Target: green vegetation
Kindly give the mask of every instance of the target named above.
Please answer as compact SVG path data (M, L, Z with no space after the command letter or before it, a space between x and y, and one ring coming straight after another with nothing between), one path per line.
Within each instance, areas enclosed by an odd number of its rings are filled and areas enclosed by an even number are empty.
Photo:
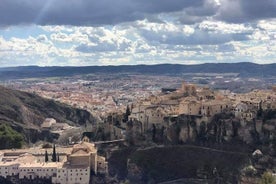
M266 172L262 175L260 184L276 184L276 180L273 176L272 173L268 172Z
M21 147L23 143L23 136L19 133L14 130L9 126L5 124L1 124L3 125L0 125L0 149L6 149L17 148L21 148Z

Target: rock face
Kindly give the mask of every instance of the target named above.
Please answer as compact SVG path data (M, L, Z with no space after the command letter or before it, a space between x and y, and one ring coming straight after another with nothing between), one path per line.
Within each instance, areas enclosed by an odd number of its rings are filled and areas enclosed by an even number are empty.
M138 167L137 164L128 162L127 168L128 170L128 174L127 178L131 180L133 182L139 183L137 182L142 181L143 177L143 172L142 168Z
M25 135L31 133L32 137L31 141L33 142L45 136L41 136L40 126L46 118L54 118L59 123L67 123L71 125L78 125L91 124L95 123L96 119L87 111L79 109L76 109L64 104L56 102L52 100L45 99L34 94L19 91L6 88L0 86L0 123L4 123L7 124L17 131L25 136L26 140L30 138Z
M184 145L179 145L175 146L155 147L137 150L129 156L128 167L128 172L127 179L129 179L131 183L156 183L183 178L193 178L197 179L202 178L215 179L219 176L226 183L235 183L237 178L232 176L239 176L239 171L245 163L246 165L248 161L248 154L238 154L234 152L230 152L194 146ZM215 169L220 175L214 174Z

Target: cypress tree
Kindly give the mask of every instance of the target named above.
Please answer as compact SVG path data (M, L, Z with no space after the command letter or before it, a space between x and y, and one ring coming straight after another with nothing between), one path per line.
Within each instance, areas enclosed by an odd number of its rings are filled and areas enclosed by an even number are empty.
M46 149L45 154L45 162L48 162L48 154Z
M129 106L127 105L126 111L124 115L124 122L127 122L128 120L129 115L130 117L131 112Z
M52 157L52 161L55 162L57 161L57 158L55 145L54 143Z

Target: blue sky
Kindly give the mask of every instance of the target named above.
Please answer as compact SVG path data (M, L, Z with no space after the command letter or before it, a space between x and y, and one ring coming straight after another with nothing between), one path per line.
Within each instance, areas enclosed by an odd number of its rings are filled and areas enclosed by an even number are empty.
M69 66L150 64L169 63L188 64L234 62L251 62L263 64L276 62L276 0L270 0L263 1L257 0L138 0L100 0L1 0L0 11L0 67L29 65L50 66Z

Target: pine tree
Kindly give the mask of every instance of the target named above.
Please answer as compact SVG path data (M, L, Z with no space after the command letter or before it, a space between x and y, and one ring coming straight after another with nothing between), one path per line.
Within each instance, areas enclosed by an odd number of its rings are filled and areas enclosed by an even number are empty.
M52 161L55 162L57 161L56 150L55 145L54 143L52 157Z
M45 162L48 162L48 154L46 149L45 154Z

